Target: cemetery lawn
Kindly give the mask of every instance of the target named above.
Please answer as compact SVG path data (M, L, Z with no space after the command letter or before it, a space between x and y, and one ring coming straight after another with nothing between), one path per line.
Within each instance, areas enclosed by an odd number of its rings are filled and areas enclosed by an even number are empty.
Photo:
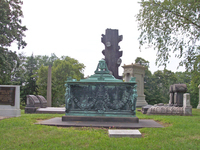
M137 112L137 116L141 119L153 119L158 122L165 126L164 128L145 128L139 129L142 134L143 138L109 138L107 129L99 128L77 128L73 127L65 128L50 126L41 125L33 124L40 120L49 119L55 117L60 117L64 114L25 114L23 109L22 112L21 117L4 119L0 121L0 150L10 150L15 149L19 150L24 149L44 150L67 149L90 149L101 150L120 149L124 150L131 149L149 149L154 150L158 149L175 150L179 149L184 150L195 150L200 149L200 109L193 109L193 116L163 116L159 115L151 116L144 115L140 112Z

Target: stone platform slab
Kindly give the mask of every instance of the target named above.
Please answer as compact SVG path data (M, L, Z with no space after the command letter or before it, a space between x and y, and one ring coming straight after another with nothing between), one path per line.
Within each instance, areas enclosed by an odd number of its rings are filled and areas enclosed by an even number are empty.
M138 138L142 137L142 135L139 130L123 130L109 129L108 132L109 137L127 137Z
M113 117L97 116L63 116L62 119L62 121L89 121L104 122L123 122L134 123L138 123L139 121L140 120L136 117Z
M47 107L45 108L38 108L36 111L36 113L45 114L45 113L54 114L65 114L65 107Z
M99 127L108 128L125 129L131 129L148 128L162 128L163 126L153 120L144 119L140 119L139 122L140 123L135 123L117 122L106 122L88 121L62 121L62 119L61 117L58 117L47 120L41 121L38 123L35 124L46 125L52 126L69 127Z

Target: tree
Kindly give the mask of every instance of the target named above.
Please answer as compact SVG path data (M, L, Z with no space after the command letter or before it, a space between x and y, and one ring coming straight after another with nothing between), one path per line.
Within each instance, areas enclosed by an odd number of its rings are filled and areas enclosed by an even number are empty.
M26 42L23 39L24 35L24 31L28 30L27 29L26 26L22 26L21 23L22 23L21 18L22 16L23 18L23 13L21 9L21 5L24 3L20 0L1 0L0 5L0 43L1 49L5 49L4 50L8 47L10 47L13 42L16 41L18 46L18 49L23 48L26 46Z
M23 12L22 14L21 6L23 2L19 0L1 0L0 3L0 84L11 84L11 79L12 73L19 65L19 60L17 56L16 52L13 52L7 48L10 47L13 42L16 42L18 46L18 49L26 47L26 43L23 39L24 35L24 31L28 30L27 29L26 27L21 25L21 17L23 17Z
M63 104L65 104L65 89L66 89L65 85L65 81L67 81L67 78L70 77L79 80L84 77L83 73L83 69L86 67L81 63L80 63L75 59L71 58L67 56L62 56L61 58L56 60L53 62L52 71L52 102L53 106L59 106ZM40 94L46 97L47 89L47 81L48 69L47 65L46 67L42 65L38 71L38 77L37 84L39 88L38 90Z
M36 83L39 74L40 76L39 82L43 82L43 84L45 84L47 80L47 76L48 68L47 66L52 65L55 60L59 58L54 54L50 54L52 55L50 57L45 55L45 56L38 55L36 56L33 55L26 57L26 59L23 65L23 70L24 70L23 74L22 72L19 73L22 73L20 78L18 79L21 79L21 95L20 95L22 99L21 102L26 103L26 96L29 95L37 95L38 93L38 87ZM44 87L46 91L46 88L47 84ZM45 93L39 93L43 95ZM21 68L20 66L19 68Z
M3 51L0 47L0 84L6 85L7 84L11 84L12 76L15 71L19 66L19 61L20 61L16 53L11 51Z
M192 104L193 108L196 108L198 104L199 100L199 92L198 85L200 85L200 56L199 56L194 63L193 68L191 72L191 82L189 87L188 90L189 91L191 96L190 95L191 99L191 106Z
M149 66L149 61L146 60L140 57L138 57L135 59L135 63L137 63L141 65L146 67L146 70L148 70Z
M25 103L26 103L26 96L29 95L37 95L38 91L37 92L36 77L35 75L37 68L38 70L37 65L37 61L33 55L33 53L31 56L26 58L26 61L24 65L25 72L24 75L24 82L22 84L21 90L21 94L22 102Z
M50 57L46 55L42 56L40 55L35 56L36 60L37 58L38 70L43 64L43 66L47 66L51 65L52 66L54 61L58 59L58 58L53 52Z
M186 84L187 86L188 87L191 81L191 72L186 71L184 72L175 72L175 75L177 79L176 84L180 84L178 83L182 84Z
M171 52L175 53L175 56L179 58L184 58L184 60L180 62L180 66L181 65L185 64L186 68L191 68L195 61L198 55L200 55L200 44L199 46L200 40L200 1L198 0L143 0L140 2L141 8L137 16L137 20L139 23L139 29L141 32L139 39L140 46L147 44L154 47L155 50L157 50L157 56L156 63L166 66L171 56Z
M47 85L48 71L48 66L44 66L42 65L39 69L38 71L37 69L38 77L36 83L38 87L38 94L43 96L46 97L47 93Z

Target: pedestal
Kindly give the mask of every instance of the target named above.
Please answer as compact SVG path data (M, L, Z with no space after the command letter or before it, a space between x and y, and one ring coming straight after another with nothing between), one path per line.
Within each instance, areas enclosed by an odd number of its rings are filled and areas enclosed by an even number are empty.
M9 117L16 117L21 116L20 103L20 86L14 85L0 85L0 116Z
M136 107L140 107L148 105L148 104L145 99L145 95L140 96L142 95L138 95L136 103Z
M144 90L144 81L145 71L145 67L139 64L133 64L129 65L126 65L122 66L124 69L124 78L125 82L130 82L128 81L132 78L130 77L134 77L136 78L137 86L137 93L138 97L137 98L136 107L140 107L148 105L148 104L145 99Z

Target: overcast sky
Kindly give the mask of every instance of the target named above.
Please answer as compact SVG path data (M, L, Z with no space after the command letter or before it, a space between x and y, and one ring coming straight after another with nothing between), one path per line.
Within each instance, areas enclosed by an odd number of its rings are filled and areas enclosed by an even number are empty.
M138 41L139 33L135 16L139 11L140 6L136 0L71 0L25 0L22 9L24 16L22 23L27 26L28 30L24 33L26 34L25 40L28 44L25 49L19 51L21 52L25 52L25 55L29 56L33 53L35 55L51 55L51 53L55 53L59 57L63 55L77 59L81 63L83 63L86 67L84 71L85 76L94 74L94 71L100 59L104 58L102 51L104 49L104 45L101 41L101 34L105 34L105 30L108 28L119 30L119 35L123 35L123 39L119 44L123 52L122 61L122 65L134 63L136 57L141 57L150 62L150 69L152 73L158 70L162 70L164 68L155 66L156 52L152 49L146 49L143 47L141 52L139 49L139 45ZM170 60L171 63L166 68L175 72L179 61L174 58ZM123 72L123 68L120 66L120 76ZM179 71L184 71L184 68L180 68Z

